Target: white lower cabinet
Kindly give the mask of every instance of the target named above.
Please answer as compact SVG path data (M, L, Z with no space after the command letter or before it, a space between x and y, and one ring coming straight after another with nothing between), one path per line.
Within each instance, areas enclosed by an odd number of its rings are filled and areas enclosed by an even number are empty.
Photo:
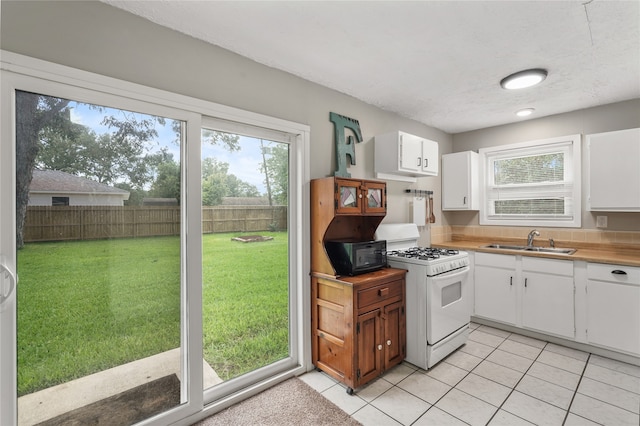
M587 263L587 343L629 353L640 357L640 268L616 265Z
M530 329L573 339L575 335L575 322L573 262L533 257L522 257L522 266L523 283L522 292L522 326Z
M475 290L475 300L474 305L475 315L516 326L517 319L516 264L516 256L491 254L478 252L475 256L474 276Z
M575 338L575 328L573 261L567 261L532 257L481 253L475 253L475 315L487 319L548 334L569 338Z

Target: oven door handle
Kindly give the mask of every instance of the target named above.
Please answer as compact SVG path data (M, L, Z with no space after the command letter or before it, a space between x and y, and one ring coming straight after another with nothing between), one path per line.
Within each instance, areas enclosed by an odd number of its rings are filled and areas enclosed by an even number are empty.
M465 266L464 268L458 269L451 273L443 273L443 274L432 277L434 279L441 279L439 278L446 279L455 278L455 277L466 274L468 272L469 272L470 268L469 266Z

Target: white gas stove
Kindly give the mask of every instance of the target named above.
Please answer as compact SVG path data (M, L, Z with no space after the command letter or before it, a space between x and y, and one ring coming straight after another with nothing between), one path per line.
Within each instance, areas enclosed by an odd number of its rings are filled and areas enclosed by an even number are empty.
M417 226L411 223L399 223L397 224L381 224L376 231L375 239L387 241L387 258L389 266L407 270L406 295L407 361L426 369L430 368L466 342L468 337L471 308L469 285L468 281L469 265L468 253L458 250L418 247L417 242L420 236Z

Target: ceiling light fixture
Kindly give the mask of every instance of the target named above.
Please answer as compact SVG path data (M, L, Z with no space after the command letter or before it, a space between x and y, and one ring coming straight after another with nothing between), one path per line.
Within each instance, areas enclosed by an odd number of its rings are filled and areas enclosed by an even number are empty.
M506 77L501 80L500 84L502 88L511 90L514 89L520 89L533 86L543 81L546 77L548 73L545 69L532 69L528 70L517 72Z
M526 109L522 109L516 112L516 115L520 117L525 117L530 115L536 110L533 108L524 108Z

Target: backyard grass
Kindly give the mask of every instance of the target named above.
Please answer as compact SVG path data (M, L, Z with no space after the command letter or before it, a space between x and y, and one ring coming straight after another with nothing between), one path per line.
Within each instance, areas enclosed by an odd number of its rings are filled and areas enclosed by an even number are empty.
M27 244L18 254L18 395L26 394L180 346L180 242L178 237L151 238ZM211 234L203 236L203 311L205 359L225 381L288 355L288 326L287 233L260 233L275 237L270 241L255 243L241 243L230 240L235 234Z

